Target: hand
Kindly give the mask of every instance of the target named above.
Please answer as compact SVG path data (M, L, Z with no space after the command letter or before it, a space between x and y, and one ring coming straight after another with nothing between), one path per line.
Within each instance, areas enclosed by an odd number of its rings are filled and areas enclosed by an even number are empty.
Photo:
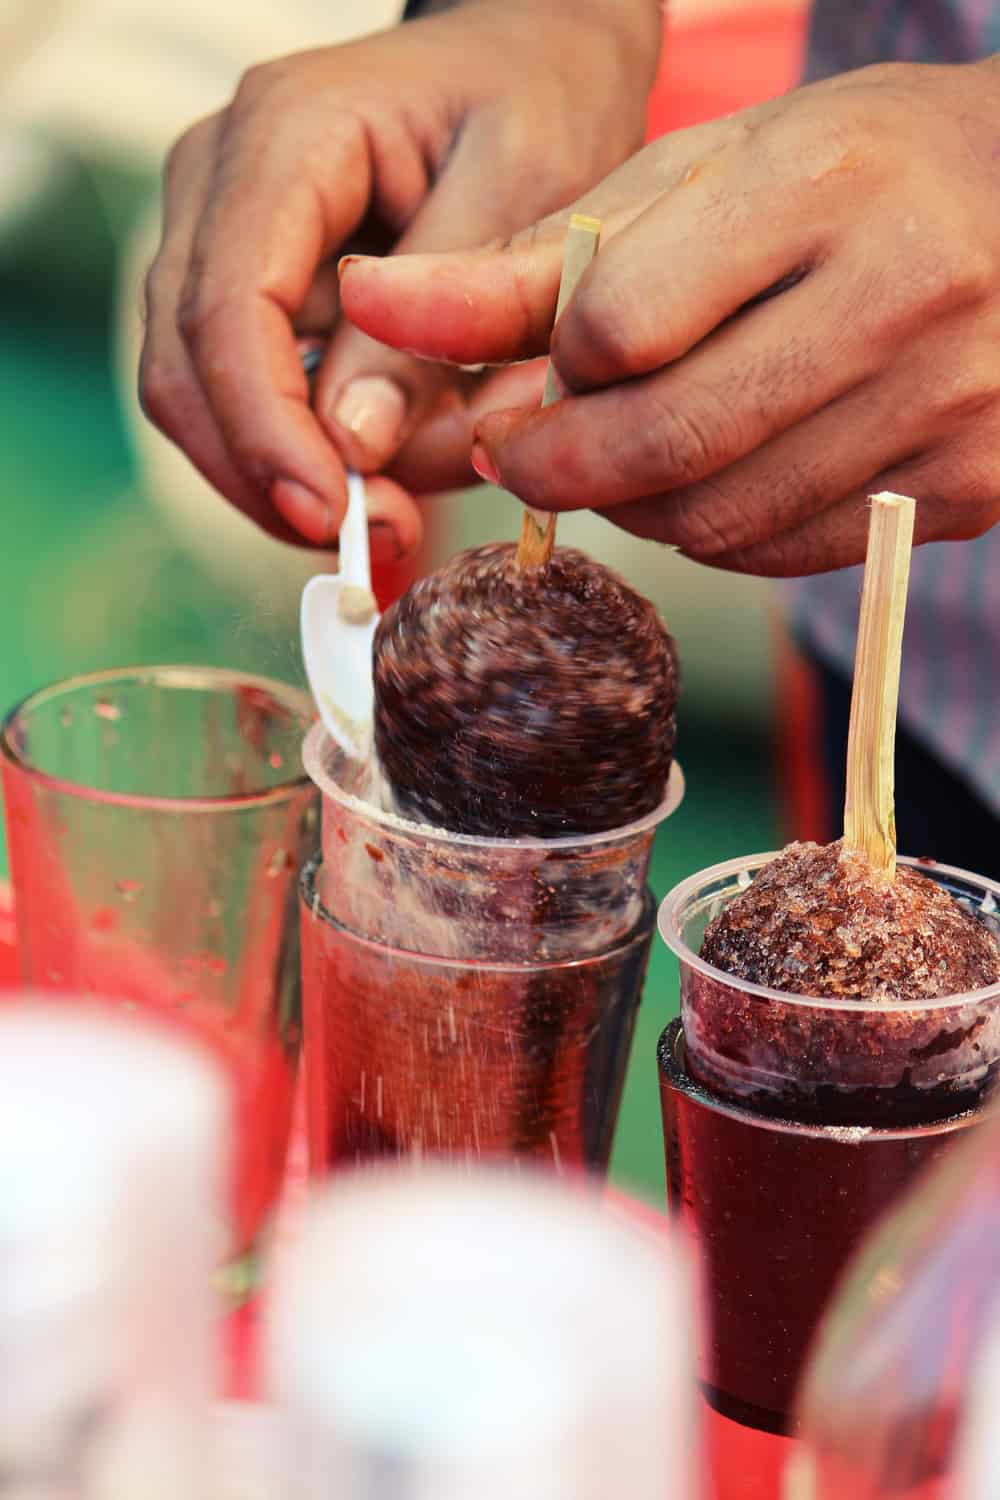
M336 535L346 504L345 463L372 474L386 466L430 415L444 438L461 428L467 467L469 382L384 348L339 322L334 258L346 245L410 250L473 245L515 229L573 197L627 155L642 138L645 99L657 60L648 22L660 18L651 0L557 0L541 9L531 0L470 0L452 11L350 45L301 54L250 71L227 110L196 125L174 148L166 171L164 238L147 285L148 321L140 384L145 411L230 501L275 535L323 546ZM413 549L420 537L420 513L401 484L379 477L369 485L370 516L385 523L397 553ZM336 329L311 402L297 352L296 337ZM417 443L415 460L401 465L400 475L457 468L453 456ZM592 98L617 100L614 109L591 110Z
M552 336L552 356L571 397L547 410L496 412L477 424L476 469L536 507L558 511L594 506L629 531L675 545L703 563L761 574L801 574L857 563L865 556L868 493L888 487L917 497L917 541L973 538L1000 519L1000 134L995 120L1000 61L962 67L880 66L817 85L737 116L668 137L641 152L573 206L604 220L602 247ZM468 254L346 261L341 278L342 309L360 328L389 343L439 359L501 361L541 352L551 333L566 212L496 248Z

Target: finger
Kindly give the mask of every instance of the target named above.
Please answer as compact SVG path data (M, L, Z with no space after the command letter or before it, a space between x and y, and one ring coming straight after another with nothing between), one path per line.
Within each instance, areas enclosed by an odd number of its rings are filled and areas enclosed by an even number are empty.
M479 478L472 466L470 457L474 430L481 417L496 406L518 405L533 406L540 404L545 379L546 363L543 359L456 383L445 393L398 454L390 469L391 475L413 494L421 495L462 488L476 484Z
M672 543L703 561L766 544L854 494L892 487L886 476L904 468L919 474L921 483L951 484L952 510L948 528L936 534L956 538L967 505L972 515L1000 491L1000 479L993 449L996 376L991 347L968 344L962 369L946 376L947 355L934 333L910 349L907 361L896 364L712 478L659 498L658 503L630 502L636 521L646 506L647 535ZM938 456L955 449L954 472L938 469ZM608 512L617 522L630 524L620 507ZM921 524L928 525L932 514L927 511Z
M869 486L794 527L750 548L703 558L712 567L769 577L794 577L829 571L864 562L870 518L870 494L881 490L894 488L895 481L891 469L883 476L874 476Z
M855 494L884 486L883 475L909 461L934 439L936 421L913 403L910 371L895 379L879 378L862 385L736 463L697 484L666 494L627 502L601 511L607 518L626 528L677 547L696 560L709 562L770 543L776 536L802 525Z
M422 540L424 528L421 512L410 494L399 484L384 476L376 476L366 482L366 509L368 520L371 556L373 563L390 563L400 561L416 552Z
M340 315L339 285L336 260L330 259L318 267L300 308L293 318L294 327L299 334L323 334L329 337ZM376 255L389 253L394 243L385 228L373 222L365 222L343 247L344 252Z
M327 263L318 268L313 280L292 320L295 332L300 335L329 335L338 319L340 310L336 265Z
M733 128L729 122L715 122L680 132L637 153L583 197L505 240L465 251L448 241L452 253L395 256L383 259L348 254L339 262L343 313L361 330L378 341L426 358L464 365L525 359L548 351L557 298L566 228L574 211L601 217L603 244L631 223L663 193L690 173L696 160L711 158L724 144ZM515 224L524 222L523 172L513 179L517 190ZM478 181L472 192L463 184L466 199L484 196ZM489 170L491 187L497 172Z
M565 400L543 410L520 414L498 413L484 417L475 434L480 472L486 460L498 481L528 503L545 510L604 507L694 484L729 466L853 389L878 369L884 355L857 319L847 318L840 272L826 267L791 290L719 329L684 359L649 376Z
M981 422L932 452L874 475L863 488L834 507L751 548L708 559L712 566L765 576L800 576L863 563L867 547L870 494L885 490L912 495L916 498L915 545L936 541L964 541L986 534L1000 519L1000 473L996 460L998 431L984 432Z
M321 546L329 543L331 532L328 511L307 497L299 502L290 496L284 515L277 513L266 490L248 481L232 463L221 434L202 393L202 388L177 326L177 311L197 224L208 198L221 126L217 116L200 123L181 139L168 161L164 187L164 235L146 282L146 331L140 359L139 397L146 416L182 449L198 471L239 510L276 539L301 544L305 540Z
M683 182L660 198L607 244L602 236L601 253L582 278L552 337L552 356L563 382L573 391L587 390L641 376L679 359L737 313L801 282L822 261L827 249L825 226L816 216L802 214L796 193L773 182L770 171L743 153L725 173ZM733 175L739 170L745 179L739 187Z
M355 326L376 340L420 357L457 364L520 360L541 354L548 348L560 279L564 224L538 230L532 241L521 237L503 246L479 251L399 256L383 260L348 256L340 262L340 293L343 312Z
M918 512L917 534L920 541L976 536L1000 515L1000 471L994 457L997 433L984 418L980 391L991 374L970 351L968 370L960 380L934 382L933 373L942 361L934 340L902 370L874 379L708 481L671 494L630 501L602 512L614 523L638 535L677 546L690 557L717 567L780 576L823 570L862 560L865 543L852 509L860 498L882 489L901 489L925 500Z
M648 147L640 175L633 163L572 206L502 244L467 253L376 260L350 256L341 261L341 301L346 316L371 337L422 356L462 363L506 361L544 353L550 342L566 226L572 211L587 211L602 218L602 251L583 277L551 343L554 359L570 388L583 388L647 370L683 354L722 320L819 256L827 229L820 215L805 213L792 185L777 181L769 160L751 155L744 130L723 121L713 143L698 135L704 161L682 164L695 139L673 146L654 172Z
M268 489L277 508L287 515L314 501L328 510L331 528L337 530L347 501L344 468L309 404L309 390L296 354L293 320L305 301L318 266L360 223L373 197L388 196L392 212L400 211L400 196L408 187L418 194L426 186L426 167L403 136L376 184L368 135L356 113L330 117L317 111L310 134L299 109L278 90L257 100L252 93L241 105L239 94L222 138L211 200L198 225L181 308L181 328L204 394L236 469L254 484Z

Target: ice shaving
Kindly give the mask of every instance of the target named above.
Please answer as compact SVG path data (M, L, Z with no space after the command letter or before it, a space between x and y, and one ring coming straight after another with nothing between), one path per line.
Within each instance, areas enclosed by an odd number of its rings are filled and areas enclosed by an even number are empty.
M760 871L747 890L730 902L708 926L700 953L705 960L730 975L774 989L819 997L913 1003L975 990L1000 980L1000 946L994 933L939 885L910 868L900 866L892 883L874 877L866 858L839 840L831 844L795 843Z

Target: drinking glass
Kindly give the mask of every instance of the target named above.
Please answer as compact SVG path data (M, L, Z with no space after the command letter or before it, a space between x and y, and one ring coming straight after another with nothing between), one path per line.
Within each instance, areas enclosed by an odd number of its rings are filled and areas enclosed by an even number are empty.
M289 1131L300 1037L300 973L296 891L298 873L316 835L315 792L301 768L300 743L313 712L307 696L278 682L207 667L154 666L97 673L47 687L12 709L0 734L0 751L22 981L36 990L103 996L159 1011L214 1051L228 1067L236 1108L235 1252L251 1269L253 1249L280 1191Z

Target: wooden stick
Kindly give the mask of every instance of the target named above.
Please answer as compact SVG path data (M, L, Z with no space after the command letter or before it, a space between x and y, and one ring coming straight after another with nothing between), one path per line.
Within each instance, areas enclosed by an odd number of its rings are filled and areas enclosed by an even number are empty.
M597 252L601 229L601 221L584 215L575 214L571 217L566 239L556 313L556 321L569 301L580 279ZM556 523L556 514L525 507L517 553L517 566L521 569L542 567L549 560L554 546ZM565 393L554 366L550 360L541 404L543 408L560 399Z
M872 497L872 509L861 601L849 729L844 830L844 847L866 857L874 871L890 882L895 879L896 839L894 808L894 752L903 630L914 526L915 501L905 496L883 493Z

